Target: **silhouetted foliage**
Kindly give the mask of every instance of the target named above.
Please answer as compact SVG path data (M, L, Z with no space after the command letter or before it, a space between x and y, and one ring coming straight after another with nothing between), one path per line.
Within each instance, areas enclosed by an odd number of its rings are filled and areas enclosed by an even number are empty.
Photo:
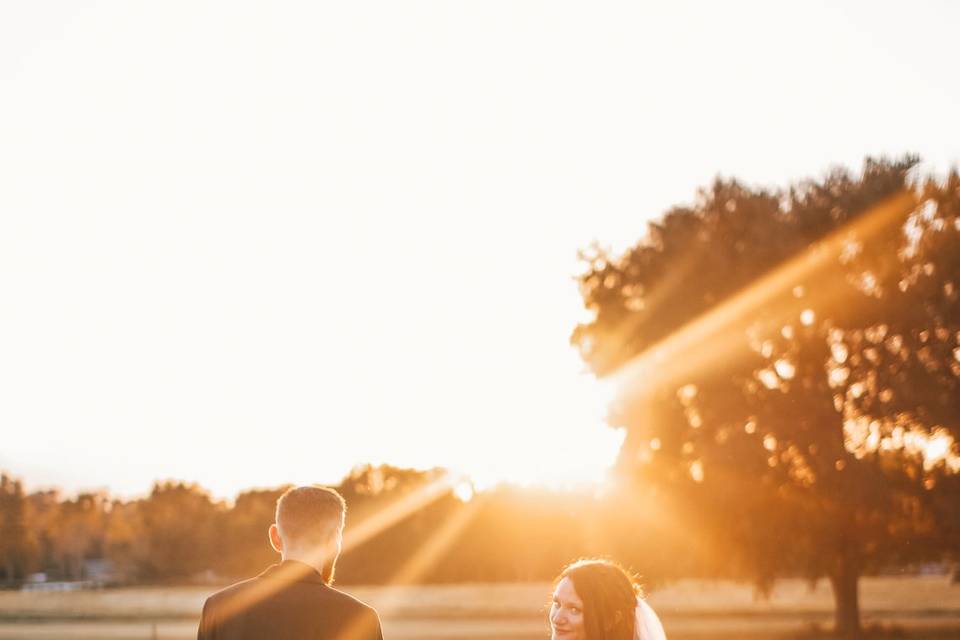
M269 544L267 532L268 528L274 521L277 500L288 487L281 487L276 489L253 490L239 493L231 509L222 513L220 517L222 536L216 563L210 565L226 575L235 576L247 575L271 564L277 556Z
M5 583L14 583L23 579L28 567L28 542L26 522L26 501L21 483L5 474L0 474L0 575Z
M960 330L955 288L960 279L957 245L957 178L916 189L907 180L915 158L898 161L867 161L859 178L841 170L781 191L749 188L733 180L717 180L692 207L675 208L651 226L647 238L618 257L595 249L580 283L584 301L596 319L576 327L571 340L597 375L618 375L623 392L610 411L610 424L628 431L617 467L641 491L658 492L669 518L697 539L691 541L702 567L752 578L764 590L779 576L828 577L835 592L837 630L851 636L860 632L857 585L859 575L906 561L938 558L957 545L957 470L946 456L931 460L929 438L942 438L947 453L960 423L957 388Z
M62 575L81 580L85 578L85 560L103 557L105 550L106 511L108 503L107 497L101 493L84 493L71 500L65 500L57 506L55 518L50 533L53 555L53 565Z
M223 505L215 503L206 492L196 485L174 482L162 482L155 485L150 495L137 503L137 512L142 524L143 555L138 561L145 577L157 579L183 578L191 576L222 563L220 542L223 537L218 528Z

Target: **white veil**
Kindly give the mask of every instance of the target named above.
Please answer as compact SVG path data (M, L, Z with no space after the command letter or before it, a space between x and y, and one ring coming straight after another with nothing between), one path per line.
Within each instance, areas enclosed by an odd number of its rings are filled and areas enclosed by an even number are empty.
M638 598L635 610L635 625L634 640L666 640L665 632L661 623L657 615L654 611L642 598Z

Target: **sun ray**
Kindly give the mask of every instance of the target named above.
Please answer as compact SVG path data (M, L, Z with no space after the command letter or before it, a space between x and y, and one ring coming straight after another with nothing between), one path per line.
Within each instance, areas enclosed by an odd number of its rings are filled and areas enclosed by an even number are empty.
M685 279L693 275L696 264L694 252L690 252L677 260L673 268L663 276L656 286L649 291L644 292L642 300L642 308L654 310L678 287L682 286ZM618 349L620 344L624 344L631 335L633 327L628 317L610 333L609 339L604 342L610 345L610 351Z
M415 582L428 571L442 555L456 541L457 537L469 523L475 515L484 500L483 496L478 496L469 502L462 505L422 543L420 547L401 567L391 578L387 585L409 584Z
M437 527L421 544L418 550L406 560L385 585L382 598L377 601L377 609L380 615L389 615L397 609L402 599L402 595L397 588L401 585L414 583L429 570L442 555L457 540L458 536L474 517L485 498L481 494L460 507L444 522ZM347 640L354 636L362 622L358 620L347 628L340 638Z
M775 298L791 290L799 280L811 277L838 259L852 235L866 244L870 239L903 219L918 204L912 192L904 190L876 205L853 222L836 231L751 284L739 292L683 326L622 365L611 377L619 388L632 390L643 387L643 378L654 375L660 384L668 380L678 382L686 375L729 357L741 347L737 340L723 340L725 332L742 329L744 321ZM831 301L844 290L841 284L827 280L814 295L818 304ZM790 320L785 314L784 321Z
M343 544L343 553L356 548L400 521L454 490L459 486L462 481L450 473L446 473L357 523L350 523L345 532Z

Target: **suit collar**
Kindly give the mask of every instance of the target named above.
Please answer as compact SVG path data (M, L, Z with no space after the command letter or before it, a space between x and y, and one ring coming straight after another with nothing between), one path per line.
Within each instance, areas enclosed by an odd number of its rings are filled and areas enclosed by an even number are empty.
M278 564L272 565L257 577L263 578L280 579L290 583L297 582L305 582L318 584L326 586L321 574L309 565L295 560L285 560Z

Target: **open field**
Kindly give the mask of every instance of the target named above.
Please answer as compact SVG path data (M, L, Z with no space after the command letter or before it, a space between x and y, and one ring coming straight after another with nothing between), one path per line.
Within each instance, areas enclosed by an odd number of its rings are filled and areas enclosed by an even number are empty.
M21 593L0 591L0 639L39 640L148 639L179 640L195 637L196 619L210 588L196 587L161 588L157 587L78 592ZM546 608L550 585L543 583L530 584L344 588L375 606L381 612L386 640L429 639L483 639L542 640L547 637ZM822 583L812 590L803 581L782 581L767 601L755 601L751 587L725 582L682 581L656 591L648 599L661 615L671 640L707 640L711 638L763 640L811 635L812 625L829 626L833 602L827 585ZM951 586L946 576L899 578L869 578L862 581L861 590L865 624L901 628L909 637L926 640L960 639L960 585Z

